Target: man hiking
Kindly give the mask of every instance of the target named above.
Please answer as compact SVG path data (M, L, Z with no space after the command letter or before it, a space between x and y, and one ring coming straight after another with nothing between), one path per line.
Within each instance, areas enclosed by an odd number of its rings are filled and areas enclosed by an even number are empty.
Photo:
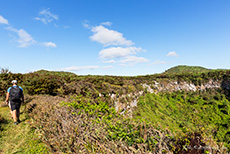
M20 109L21 103L24 103L24 98L23 89L19 86L17 85L17 81L15 80L12 81L13 86L9 88L8 88L6 96L6 103L8 106L8 103L11 110L11 114L13 118L14 122L14 125L18 125L16 124L20 123L20 118L19 120L20 114ZM10 102L9 100L10 98Z

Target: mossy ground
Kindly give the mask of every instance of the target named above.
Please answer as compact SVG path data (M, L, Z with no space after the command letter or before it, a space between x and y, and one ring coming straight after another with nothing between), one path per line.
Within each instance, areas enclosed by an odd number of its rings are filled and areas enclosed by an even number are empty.
M21 109L21 113L22 113L20 118L21 122L17 125L14 125L13 120L11 117L10 110L8 107L0 107L0 114L3 119L4 117L4 121L0 124L1 125L0 138L0 153L9 154L13 154L28 153L32 154L43 153L49 153L48 150L44 144L40 140L34 130L31 126L30 124L30 120L27 116L26 113L23 113L24 106L22 106Z

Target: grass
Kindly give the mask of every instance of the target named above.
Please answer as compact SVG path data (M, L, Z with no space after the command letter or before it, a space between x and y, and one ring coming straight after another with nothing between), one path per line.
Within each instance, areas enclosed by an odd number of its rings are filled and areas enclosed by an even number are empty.
M2 129L0 133L0 153L9 154L15 154L28 153L32 154L43 153L49 153L49 152L46 146L40 141L38 133L35 133L35 129L32 128L30 124L30 120L27 116L26 113L22 113L20 118L21 122L20 124L16 125L13 124L13 120L11 117L10 113L10 109L7 107L0 107L0 113L2 118L4 118L4 122L0 124ZM21 112L24 108L24 106L21 106Z

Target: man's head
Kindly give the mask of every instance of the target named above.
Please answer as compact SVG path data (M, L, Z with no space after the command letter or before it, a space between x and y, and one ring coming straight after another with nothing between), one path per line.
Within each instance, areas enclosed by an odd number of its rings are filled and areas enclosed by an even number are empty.
M14 86L16 84L17 86L17 80L13 80L12 83Z

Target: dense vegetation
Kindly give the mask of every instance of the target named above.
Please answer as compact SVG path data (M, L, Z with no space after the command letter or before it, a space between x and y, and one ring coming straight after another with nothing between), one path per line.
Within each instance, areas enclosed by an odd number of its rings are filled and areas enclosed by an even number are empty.
M202 134L202 136L208 137L213 136L209 139L215 139L218 143L225 142L224 146L230 149L230 127L229 123L230 119L229 115L230 111L230 102L226 99L224 95L214 91L207 92L198 92L194 93L188 92L161 93L157 94L148 94L140 99L137 109L135 114L137 119L144 117L146 120L156 124L161 125L164 129L168 129L178 135L183 136L189 133L198 132Z
M197 66L192 66L180 65L169 69L164 72L166 75L166 73L170 74L183 73L196 73L207 72L211 70L209 69L207 69L203 67Z
M79 76L72 73L64 72L55 72L42 70L33 73L23 74L15 74L3 69L0 74L0 95L3 101L7 88L11 86L10 82L14 79L18 80L28 98L26 110L28 117L31 121L31 129L35 131L51 152L78 153L140 153L155 152L192 153L196 150L196 153L205 153L205 151L211 149L194 149L194 146L206 147L204 146L216 147L223 152L226 148L230 149L230 131L229 118L230 108L229 104L230 70L210 70L198 67L179 66L168 70L164 73L151 75L131 77L111 76ZM144 83L151 84L156 81L162 84L168 83L172 81L192 83L198 86L211 80L217 81L221 83L221 88L219 89L192 92L188 91L166 92L161 92L151 94L141 85ZM114 94L118 97L128 94L134 94L142 90L143 92L131 118L124 113L121 116L120 111L115 111L114 106L114 100L109 97ZM127 103L131 97L120 101Z
M58 95L63 96L71 94L82 94L86 91L95 91L108 95L109 93L113 93L121 95L138 91L143 90L143 88L141 84L146 83L150 84L154 81L165 82L169 82L172 80L180 82L183 81L194 83L195 85L199 85L208 82L210 79L215 80L219 80L220 82L224 82L229 80L230 70L211 70L207 72L197 72L189 73L179 72L175 74L173 73L166 73L151 75L131 77L111 76L95 76L91 75L83 76L79 76L72 73L64 72L57 72L47 71L43 70L32 73L24 74L17 74L11 73L6 70L2 70L2 73L0 73L0 96L5 95L5 92L8 87L11 86L11 81L14 79L18 80L20 86L22 86L25 91L24 92L30 95L44 94L53 95Z
M2 122L3 124L5 120L4 119L0 114L0 130L2 130L1 126Z
M77 153L144 153L152 151L160 152L164 151L166 152L171 150L172 140L167 132L160 130L150 123L142 120L134 120L116 113L114 108L109 106L106 102L102 101L100 97L93 99L89 93L86 97L78 96L73 98L65 99L56 96L52 98L46 97L36 97L34 101L32 101L28 107L29 115L33 120L33 126L38 129L41 134L42 139L49 147L52 153L56 152Z

